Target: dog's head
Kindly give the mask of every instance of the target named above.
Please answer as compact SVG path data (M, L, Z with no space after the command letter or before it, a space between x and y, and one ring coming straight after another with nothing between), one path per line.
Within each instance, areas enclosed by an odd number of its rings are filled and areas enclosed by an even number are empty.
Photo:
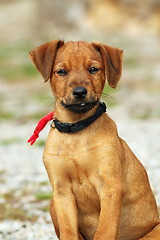
M103 44L97 43L89 43L80 41L78 42L64 42L60 40L55 40L50 42L49 42L42 45L30 52L30 56L35 66L40 73L46 81L50 79L51 87L54 95L61 105L68 109L77 113L84 113L88 111L97 104L101 96L104 86L106 79L111 87L115 88L121 76L122 68L122 59L123 51L117 48L114 48Z

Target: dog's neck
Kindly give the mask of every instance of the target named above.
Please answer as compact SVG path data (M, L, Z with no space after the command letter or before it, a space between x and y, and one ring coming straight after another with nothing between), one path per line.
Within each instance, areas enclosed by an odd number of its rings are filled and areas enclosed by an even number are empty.
M81 114L75 113L65 108L58 102L56 102L55 107L55 115L54 115L56 119L58 119L60 122L65 123L74 123L85 119L93 115L96 111L98 107L98 104L91 109L91 110L86 113Z

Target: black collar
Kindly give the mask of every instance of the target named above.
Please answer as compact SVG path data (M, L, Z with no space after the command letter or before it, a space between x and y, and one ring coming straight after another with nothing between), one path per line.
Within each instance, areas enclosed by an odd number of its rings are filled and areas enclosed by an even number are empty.
M99 106L96 112L91 116L86 119L85 119L81 121L79 121L75 123L63 123L59 121L56 119L53 120L51 124L51 127L54 128L55 127L58 131L68 133L74 133L79 131L82 130L88 126L96 120L105 112L106 112L106 106L104 102L100 102ZM54 123L54 127L52 125L53 121Z

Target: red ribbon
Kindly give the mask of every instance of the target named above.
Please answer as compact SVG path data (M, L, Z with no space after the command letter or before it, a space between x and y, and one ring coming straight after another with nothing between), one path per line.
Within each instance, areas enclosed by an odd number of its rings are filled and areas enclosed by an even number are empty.
M39 136L39 134L44 128L48 122L49 121L51 121L54 117L54 112L52 112L48 114L47 115L40 119L34 131L32 136L29 138L28 143L30 143L30 145L33 145Z

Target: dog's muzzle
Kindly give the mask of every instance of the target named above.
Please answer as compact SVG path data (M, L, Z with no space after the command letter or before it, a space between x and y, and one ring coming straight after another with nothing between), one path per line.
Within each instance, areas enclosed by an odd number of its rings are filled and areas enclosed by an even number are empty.
M76 113L83 114L81 113L85 113L92 109L93 107L99 103L99 100L95 99L95 97L89 98L88 96L88 92L86 88L81 86L77 86L79 87L75 87L72 92L72 96L74 97L70 103L69 101L63 102L62 100L61 105L64 107Z

